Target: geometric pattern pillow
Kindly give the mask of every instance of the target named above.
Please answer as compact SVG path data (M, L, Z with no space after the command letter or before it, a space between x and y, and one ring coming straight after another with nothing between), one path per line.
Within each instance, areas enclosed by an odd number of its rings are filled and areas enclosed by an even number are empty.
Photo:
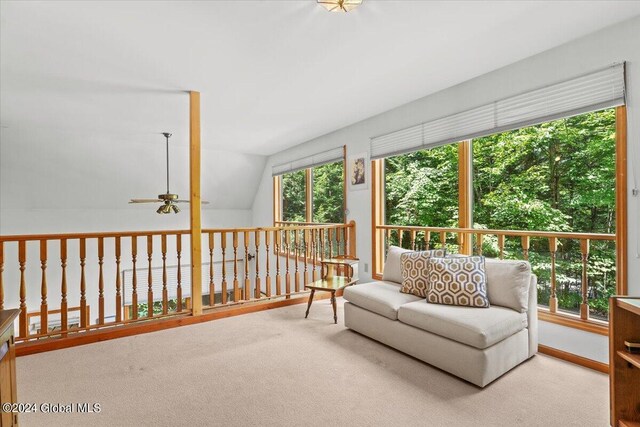
M436 249L427 251L413 252L409 252L401 254L402 285L400 292L412 294L426 299L428 287L428 262L431 257L446 257L446 249Z
M455 258L429 258L428 275L429 288L427 294L427 302L431 303L473 307L490 307L487 293L484 256L470 256Z

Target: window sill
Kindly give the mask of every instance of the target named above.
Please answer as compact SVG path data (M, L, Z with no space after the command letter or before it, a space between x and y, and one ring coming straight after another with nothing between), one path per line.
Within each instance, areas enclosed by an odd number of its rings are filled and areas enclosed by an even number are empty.
M545 321L551 323L580 330L605 336L608 336L609 332L608 322L606 322L595 320L584 320L567 314L559 313L550 313L548 309L539 308L538 311L539 320Z

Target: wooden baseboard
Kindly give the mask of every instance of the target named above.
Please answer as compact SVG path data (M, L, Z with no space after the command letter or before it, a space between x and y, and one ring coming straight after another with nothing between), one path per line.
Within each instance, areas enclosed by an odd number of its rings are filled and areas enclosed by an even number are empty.
M539 353L560 359L607 374L609 373L609 365L607 364L590 359L554 348L543 345L539 345L538 348Z
M66 338L41 340L16 344L16 356L23 356L98 342L167 329L210 321L234 316L298 304L307 303L308 299L307 294L294 298L275 301L265 301L234 305L235 306L217 308L206 311L201 315L195 316L190 315L176 316L167 319L144 321L137 323L75 334ZM315 295L314 300L327 299L330 295Z

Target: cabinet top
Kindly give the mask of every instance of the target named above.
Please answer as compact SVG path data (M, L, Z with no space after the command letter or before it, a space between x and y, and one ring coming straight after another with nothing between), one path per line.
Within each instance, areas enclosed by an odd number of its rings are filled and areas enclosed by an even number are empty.
M0 333L2 333L8 329L8 328L13 326L13 323L16 318L19 315L20 311L19 309L12 309L8 310L0 310Z

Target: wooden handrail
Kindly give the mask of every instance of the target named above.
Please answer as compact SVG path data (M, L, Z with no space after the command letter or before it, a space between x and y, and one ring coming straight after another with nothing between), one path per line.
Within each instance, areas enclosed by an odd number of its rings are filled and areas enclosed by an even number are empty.
M547 239L550 260L549 295L548 308L545 313L546 317L553 316L561 316L565 322L567 317L572 317L583 322L591 322L589 302L589 255L590 241L616 242L616 234L564 232L529 230L508 230L473 228L388 225L374 225L374 232L381 236L380 244L375 247L376 253L374 257L381 255L383 260L385 248L393 242L398 245L416 250L417 233L424 233L424 248L428 249L432 233L436 233L438 242L441 247L450 246L446 239L454 235L458 236L457 242L459 251L464 251L468 248L467 254L475 253L483 256L483 244L486 236L496 236L498 257L503 260L505 256L506 238L515 238L520 240L521 258L528 261L530 257L532 238ZM558 308L557 269L559 239L572 240L578 242L581 261L579 283L579 312L575 314L561 313ZM374 274L374 278L379 278L380 266L376 264ZM593 323L600 327L602 322L594 318Z
M615 234L586 233L564 232L542 231L514 230L480 229L476 228L435 227L411 226L383 225L377 225L376 228L383 230L423 231L446 233L454 233L477 234L503 236L545 237L548 238L553 237L561 239L578 239L601 240L615 240Z
M21 343L42 339L65 339L89 331L126 325L136 322L149 322L175 315L200 316L199 307L210 309L276 298L288 299L305 291L305 286L317 278L317 264L324 258L336 256L355 256L355 221L347 224L282 223L267 227L220 228L205 229L201 232L205 255L210 258L201 285L188 266L183 264L183 236L191 234L189 230L128 231L79 233L62 233L0 236L0 306L4 308L22 308L17 341ZM27 314L41 318L42 330L36 334L29 330ZM69 327L69 312L79 306L79 326ZM59 316L60 326L50 333L47 327L52 314ZM197 304L198 292L194 292L194 286L209 294L205 301ZM168 272L168 256L178 260L170 278ZM90 317L89 305L97 307L95 319ZM191 293L183 295L183 287L191 286ZM162 277L151 274L156 269L161 271ZM37 282L34 277L36 266L38 271ZM213 266L222 261L220 268Z

